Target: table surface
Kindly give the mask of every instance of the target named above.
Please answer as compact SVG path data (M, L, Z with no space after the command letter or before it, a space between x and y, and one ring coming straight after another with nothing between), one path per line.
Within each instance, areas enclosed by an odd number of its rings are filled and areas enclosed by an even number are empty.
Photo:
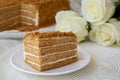
M104 47L97 44L93 43L89 41L86 41L79 44L80 47L85 50L91 55L92 59L89 65L82 69L72 73L58 76L38 76L24 73L17 70L12 67L10 63L10 57L13 51L15 51L18 47L22 46L22 40L6 40L2 39L4 40L0 40L0 80L120 80L120 51L120 47L116 46L108 47Z

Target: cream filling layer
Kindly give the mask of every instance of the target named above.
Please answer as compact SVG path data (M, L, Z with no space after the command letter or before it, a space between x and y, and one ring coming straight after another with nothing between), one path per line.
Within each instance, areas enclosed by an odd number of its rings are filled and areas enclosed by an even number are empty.
M39 19L39 12L37 10L36 15L35 26L38 26L40 24Z
M38 49L50 47L54 47L63 45L72 44L77 45L77 43L71 42L69 43L59 44L50 46L40 47L40 48L29 44L28 46L33 48Z
M27 16L21 15L19 16L25 18L26 18L31 20L35 22L37 20L35 19Z
M60 53L69 52L73 51L77 51L77 49L72 49L74 50L69 50L60 52L56 52L42 56L38 56L31 53L29 53L24 51L24 56L28 56L27 55L32 57L41 58L45 58L45 57L54 55Z
M26 22L22 22L20 23L26 24L31 26L32 25L34 24Z
M35 65L39 67L47 65L49 65L63 61L68 60L66 59L71 59L75 57L77 57L77 55L73 55L75 56L68 57L61 59L51 62L46 63L41 65L34 62L28 60L29 63Z

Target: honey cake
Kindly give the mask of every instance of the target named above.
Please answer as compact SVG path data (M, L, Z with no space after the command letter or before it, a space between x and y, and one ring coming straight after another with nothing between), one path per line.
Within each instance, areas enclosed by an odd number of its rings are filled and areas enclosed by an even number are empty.
M40 28L49 26L55 24L55 18L54 18L57 12L63 10L69 10L70 8L69 4L69 0L0 0L0 31L13 30L26 31L30 31L35 30Z
M24 59L27 64L35 69L39 71L44 71L48 70L53 69L67 65L75 62L78 61L77 46L77 39L75 35L71 32L46 32L42 33L36 32L32 32L34 33L29 33L25 35L23 40L24 44Z

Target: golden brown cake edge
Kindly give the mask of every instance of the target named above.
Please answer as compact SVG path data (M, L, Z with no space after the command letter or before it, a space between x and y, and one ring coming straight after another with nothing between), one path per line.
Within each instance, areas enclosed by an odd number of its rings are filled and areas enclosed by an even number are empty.
M60 37L72 37L76 38L76 35L72 32L62 32L56 31L58 32L45 32L41 33L39 32L35 32L27 33L24 37L24 39L37 39L35 40L42 38L47 38Z

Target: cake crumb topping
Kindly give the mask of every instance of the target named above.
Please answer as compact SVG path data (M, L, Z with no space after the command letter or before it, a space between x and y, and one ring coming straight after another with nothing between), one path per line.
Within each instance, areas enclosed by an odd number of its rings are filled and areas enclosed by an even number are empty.
M27 33L24 37L25 40L26 38L29 39L36 39L47 38L60 37L72 37L76 38L76 35L74 33L70 32L61 32L57 31L59 32L42 32L44 33L37 32L33 32Z

